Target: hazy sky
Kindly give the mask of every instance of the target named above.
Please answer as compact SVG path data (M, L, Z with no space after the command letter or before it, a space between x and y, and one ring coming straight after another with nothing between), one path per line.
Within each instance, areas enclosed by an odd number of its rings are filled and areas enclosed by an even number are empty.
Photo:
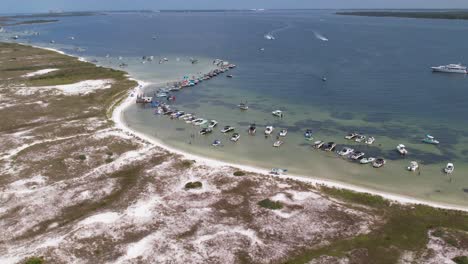
M62 10L66 11L77 10L99 10L122 9L151 9L155 10L162 9L239 9L262 8L270 9L277 8L468 8L468 0L0 0L0 13L27 12L46 12L50 10Z

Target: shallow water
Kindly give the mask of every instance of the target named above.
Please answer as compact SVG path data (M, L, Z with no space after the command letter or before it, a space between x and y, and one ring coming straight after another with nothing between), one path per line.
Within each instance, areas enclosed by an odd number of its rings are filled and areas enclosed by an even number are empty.
M21 40L44 45L52 39L58 43L51 46L76 55L97 60L100 65L117 67L122 61L130 65L126 69L136 78L157 83L178 79L185 75L208 71L214 58L226 59L240 66L231 72L235 78L219 77L177 93L175 107L220 122L219 126L233 125L241 135L239 143L233 143L217 129L212 135L200 136L196 127L154 115L152 109L134 105L125 112L126 120L133 128L163 140L166 144L195 153L234 162L265 167L284 167L293 173L338 181L440 202L468 205L468 194L463 190L468 188L468 126L467 117L468 79L463 75L433 74L428 67L435 65L463 62L463 51L468 40L468 21L456 21L338 16L326 11L271 11L260 13L235 13L157 14L150 16L138 14L67 18L55 24L14 27L16 31L28 30L41 32L40 36L21 35ZM388 162L384 168L376 169L344 160L336 155L312 149L302 135L306 128L313 129L315 140L334 141L341 146L350 145L371 155L385 157ZM278 149L271 147L275 139L262 136L265 125L272 125L278 130L288 128L289 132L284 145ZM372 147L357 144L343 139L345 133L355 131L378 138ZM421 144L421 138L427 133L434 134L442 143L438 146ZM398 143L406 144L410 152L407 158L400 158L395 149ZM450 178L441 172L447 162L455 162L456 172ZM412 159L421 163L421 173L411 173L405 170ZM257 137L248 136L246 130L252 121L258 125ZM251 109L242 113L235 105L247 100ZM283 119L272 117L271 110L280 109L286 113ZM156 56L153 63L141 64L141 56ZM221 139L225 145L220 148L210 147L213 139ZM199 64L193 65L188 61L192 57L199 59ZM168 57L169 63L158 64L158 59ZM264 39L266 33L274 34L275 40ZM317 33L330 40L323 41L316 37ZM156 90L155 86L150 86L147 93ZM81 52L76 51L76 47L86 48ZM327 76L327 82L322 82L322 76ZM68 39L72 34L76 40Z

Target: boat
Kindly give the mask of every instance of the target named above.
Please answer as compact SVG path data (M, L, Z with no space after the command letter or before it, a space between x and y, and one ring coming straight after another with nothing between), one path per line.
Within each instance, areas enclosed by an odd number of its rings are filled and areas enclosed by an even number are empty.
M460 64L454 64L444 65L440 66L432 67L431 68L433 72L434 72L453 73L468 74L467 67L459 63Z
M250 124L248 131L249 135L255 135L256 131L256 124Z
M273 145L275 147L280 147L284 142L280 140L276 141Z
M440 143L438 140L437 140L432 136L428 134L427 134L423 140L421 141L425 143L430 144L436 145Z
M233 131L235 128L231 126L226 126L220 131L223 133L227 133Z
M281 137L285 137L286 136L288 132L287 129L283 129L279 132L279 136Z
M385 165L386 163L385 159L381 158L379 158L375 160L372 164L374 168L379 168Z
M312 144L313 148L318 149L319 149L323 146L325 142L321 141L315 141L313 145Z
M375 142L375 138L373 137L369 137L365 140L365 144L371 145Z
M327 79L324 75L324 77L322 77L322 81L325 82L327 81Z
M211 120L209 123L208 127L211 128L213 128L217 126L218 122L215 120Z
M264 34L264 38L268 40L275 40L275 37L274 36L270 34L266 34L265 36Z
M368 164L373 162L377 159L373 157L368 157L370 158L363 158L360 160L360 164Z
M235 133L231 136L230 140L234 142L237 142L240 138L240 134L239 133Z
M249 108L247 104L245 103L241 103L237 106L242 110L248 110Z
M404 156L404 155L408 154L408 152L405 146L406 145L400 144L396 147L396 148L399 153Z
M286 174L288 170L287 169L273 168L272 170L271 168L270 174L277 175L281 175Z
M205 135L211 133L212 133L212 129L210 128L204 128L198 133L201 135Z
M360 143L363 142L366 138L366 136L362 135L357 135L354 140L356 140L354 141Z
M335 149L336 145L336 143L332 142L328 142L327 144L322 147L324 147L324 151L333 151Z
M233 78L233 75L228 75L225 77L229 78Z
M343 149L337 152L338 155L343 156L347 156L354 152L354 149L348 147L344 147Z
M354 151L350 157L350 158L354 160L358 160L362 158L365 154L364 152L358 151Z
M265 135L272 135L270 134L274 131L274 127L272 126L267 126L264 132Z
M311 129L307 129L304 133L304 137L308 140L312 140L313 139L312 135L312 131Z
M208 120L200 118L199 118L195 120L191 123L197 126L201 126L208 123Z
M193 120L194 122L197 118L194 116L192 116L188 118L185 122L188 124L193 123Z
M222 145L222 142L219 140L217 139L213 141L212 146L217 147Z
M449 174L453 173L454 169L454 164L452 163L448 163L444 169L444 172L448 174Z
M419 167L418 163L415 161L411 161L410 164L407 169L410 171L416 171Z
M274 116L282 118L283 116L283 112L280 110L276 110L272 112L272 116L273 114Z
M359 135L356 133L350 133L348 134L344 137L344 138L348 140L352 140L353 139L357 136Z

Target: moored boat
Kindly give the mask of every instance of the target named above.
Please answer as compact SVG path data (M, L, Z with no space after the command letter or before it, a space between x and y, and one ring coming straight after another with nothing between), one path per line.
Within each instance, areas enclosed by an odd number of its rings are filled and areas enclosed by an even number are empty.
M208 125L209 128L213 128L217 126L218 124L219 123L215 120L211 120Z
M321 141L315 141L313 145L313 146L315 149L319 149L323 146L325 142Z
M358 160L362 158L365 154L364 152L359 151L355 151L351 154L350 158L354 160Z
M328 142L327 144L323 145L324 151L328 151L329 152L334 150L336 146L336 143L332 142Z
M239 133L235 133L231 136L230 140L234 142L237 142L240 138L240 134Z
M446 174L450 174L453 173L454 169L454 164L452 163L448 163L444 169L444 171Z
M430 144L436 145L440 143L438 140L437 140L432 136L428 134L427 134L423 140L421 141L425 143Z
M271 168L270 174L277 175L281 175L286 174L288 170L286 169L277 168L273 168L272 170Z
M248 131L249 135L255 135L256 131L256 124L250 124L249 129L248 127Z
M410 171L416 171L419 167L418 163L415 161L411 161L410 164L407 169Z
M344 137L344 138L348 140L352 140L353 139L357 136L359 135L356 133L350 133L348 134Z
M276 110L272 112L272 116L273 114L274 116L282 118L283 116L283 112L280 110Z
M213 146L217 147L222 145L222 142L219 140L217 139L213 141L212 146Z
M368 164L373 162L377 159L373 157L369 157L367 158L362 158L360 161L361 164Z
M386 163L385 159L381 158L379 158L375 160L372 165L373 165L374 168L379 168L385 165Z
M212 129L210 128L204 128L198 133L201 135L205 135L211 133L212 133Z
M274 130L274 127L272 126L267 126L264 132L264 133L266 136L271 135L271 134Z
M306 140L311 140L313 139L312 135L312 131L311 129L307 129L304 133L304 136Z
M375 142L375 138L373 137L369 137L365 140L365 144L371 145Z
M276 141L273 145L275 147L280 147L284 142L280 140Z
M408 152L405 145L401 144L400 144L396 147L397 151L401 154L399 155L403 155L403 156L408 154Z
M221 130L222 133L227 133L233 131L235 128L231 126L226 126L222 129Z
M354 152L354 149L348 147L344 147L339 151L337 153L338 155L343 156L347 156Z
M285 137L286 136L288 132L287 129L283 129L279 132L279 136L281 137Z

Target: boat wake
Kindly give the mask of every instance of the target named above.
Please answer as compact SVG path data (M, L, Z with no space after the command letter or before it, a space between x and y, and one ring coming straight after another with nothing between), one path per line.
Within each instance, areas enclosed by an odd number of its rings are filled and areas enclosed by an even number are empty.
M318 32L316 31L314 31L314 34L316 38L322 41L328 41L330 40Z
M275 29L264 35L264 38L268 40L275 40L276 38L275 36L280 32L284 31L293 27L293 25L291 24L286 24L285 26Z

